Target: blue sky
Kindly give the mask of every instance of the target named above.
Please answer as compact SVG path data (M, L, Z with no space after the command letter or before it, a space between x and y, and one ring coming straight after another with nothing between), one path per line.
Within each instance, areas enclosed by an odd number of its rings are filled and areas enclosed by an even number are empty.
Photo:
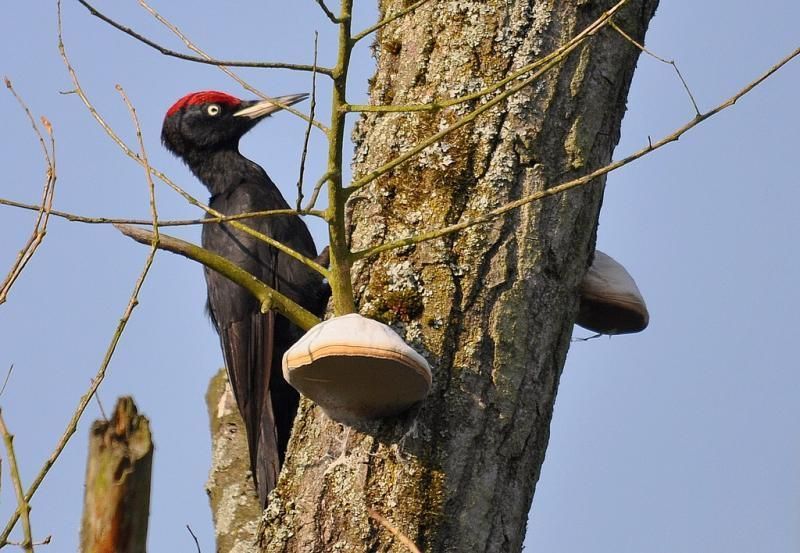
M800 377L795 349L800 309L797 206L800 198L796 165L800 64L794 62L742 101L663 150L609 176L597 245L627 266L648 301L652 324L643 334L574 344L569 354L556 405L550 444L533 506L526 548L557 553L628 552L783 552L800 550ZM110 228L53 220L44 244L0 310L0 371L12 363L16 369L0 404L14 434L24 482L29 482L47 457L98 366L147 252ZM204 286L201 269L181 258L160 254L99 395L109 410L118 394L132 394L152 423L156 444L150 529L151 550L193 550L185 525L190 523L206 552L214 550L210 515L203 489L209 462L207 419L202 400L209 378L222 363L216 338L203 312ZM36 112L52 120L58 142L57 208L89 215L148 217L147 190L142 171L109 141L74 95L58 94L72 87L56 51L54 2L8 3L0 27L0 68ZM703 111L726 98L797 46L799 5L788 0L701 2L677 0L661 3L646 44L662 56L676 59ZM174 100L193 89L217 89L248 96L216 68L170 60L103 25L72 0L65 0L65 41L88 94L120 134L133 145L135 139L128 114L113 86L119 82L137 106L152 163L202 199L206 191L158 143L162 115ZM226 58L311 61L314 29L320 31L320 63L333 62L335 33L314 2L213 3L203 0L187 4L154 1L153 5L213 55ZM691 106L670 67L643 56L635 77L617 158L673 130L693 117ZM32 522L37 537L53 534L52 552L76 550L89 422L100 415L93 404L71 443L33 501ZM0 161L5 171L0 197L37 202L44 174L39 151L26 120L9 94L2 92L0 102L4 130ZM243 142L244 153L264 166L292 198L304 128L299 120L284 113L259 127ZM33 215L0 206L0 268L6 269L29 234ZM97 2L109 13L164 43L180 47L136 2ZM310 90L308 74L253 70L240 72L260 89L276 95ZM366 101L366 81L373 67L366 44L356 54L350 94L354 102ZM162 218L192 218L199 213L162 185L157 197ZM322 173L325 146L317 134L311 142L308 180ZM0 494L0 525L16 505L7 473ZM357 2L356 29L370 24L376 16L372 2ZM170 232L198 241L199 228ZM322 115L329 95L320 92ZM321 245L324 229L313 227Z

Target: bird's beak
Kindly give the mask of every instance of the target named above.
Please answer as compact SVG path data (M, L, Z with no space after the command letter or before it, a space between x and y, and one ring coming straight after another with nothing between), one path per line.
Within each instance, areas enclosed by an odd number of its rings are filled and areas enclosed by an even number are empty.
M270 100L243 102L244 107L233 114L236 117L244 117L248 119L260 119L280 110L287 106L293 105L308 98L308 94L304 93L276 97Z

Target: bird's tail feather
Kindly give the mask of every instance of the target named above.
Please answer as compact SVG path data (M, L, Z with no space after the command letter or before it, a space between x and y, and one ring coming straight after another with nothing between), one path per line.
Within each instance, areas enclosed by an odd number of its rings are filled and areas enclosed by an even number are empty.
M276 485L288 437L282 429L287 426L290 432L296 408L287 414L281 392L285 393L275 381L276 377L283 381L275 347L276 316L273 312L252 314L249 320L233 322L219 329L229 377L237 404L245 424L252 471L261 504L266 507L267 495Z

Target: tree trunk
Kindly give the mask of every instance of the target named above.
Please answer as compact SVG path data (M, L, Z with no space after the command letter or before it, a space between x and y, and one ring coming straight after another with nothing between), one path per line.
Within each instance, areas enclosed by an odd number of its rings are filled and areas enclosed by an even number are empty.
M361 313L393 325L433 365L434 387L427 400L404 416L345 429L304 400L279 485L266 512L265 552L408 551L395 534L369 514L371 508L425 552L519 551L532 498L546 449L553 406L576 312L577 289L591 258L604 183L601 178L590 185L528 205L495 221L442 239L399 250L356 264L354 285ZM350 202L352 246L357 249L468 219L510 201L582 175L608 162L617 142L629 87L639 51L607 27L531 86L358 193ZM562 2L491 0L434 0L383 29L377 40L378 69L370 90L373 104L409 104L459 96L479 90L562 45L613 5L609 0ZM482 102L476 101L431 113L373 114L363 118L357 129L356 176L365 174L443 128ZM641 41L658 0L632 0L614 20L629 34ZM382 0L382 13L391 14L411 2Z
M81 530L81 553L144 553L146 548L150 495L153 443L147 418L139 415L131 397L123 397L118 400L111 420L96 421L91 428L87 465L85 499Z
M216 550L224 553L247 552L254 550L262 510L256 493L251 471L244 423L237 408L225 370L221 369L210 382L206 395L206 403L209 416L212 446L212 464L206 488L209 498L215 530Z

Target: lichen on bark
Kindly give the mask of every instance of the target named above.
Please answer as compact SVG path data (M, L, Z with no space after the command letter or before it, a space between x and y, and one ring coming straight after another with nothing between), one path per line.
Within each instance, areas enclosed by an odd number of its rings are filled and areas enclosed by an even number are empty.
M261 509L252 477L244 425L238 410L224 369L220 369L211 381L206 394L206 402L209 419L212 445L211 466L206 486L213 517L217 551L228 553L247 553L256 549L257 535L261 517Z

